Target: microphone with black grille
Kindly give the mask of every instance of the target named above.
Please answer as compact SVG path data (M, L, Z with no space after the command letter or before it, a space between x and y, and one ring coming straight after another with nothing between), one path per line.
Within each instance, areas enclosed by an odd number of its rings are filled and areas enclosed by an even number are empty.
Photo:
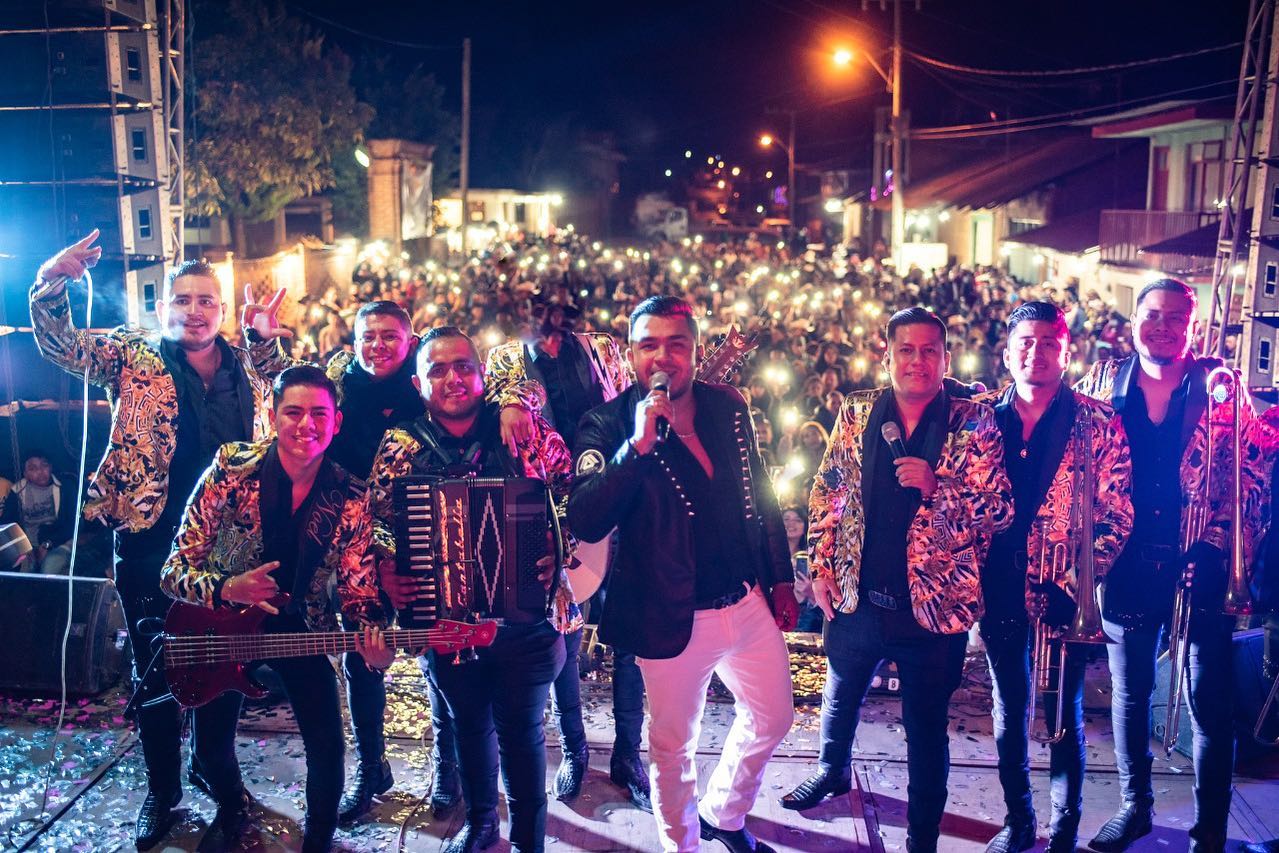
M657 371L650 376L650 391L669 395L670 377L665 371ZM656 438L658 443L664 443L668 438L670 430L670 422L664 417L658 417L656 424Z

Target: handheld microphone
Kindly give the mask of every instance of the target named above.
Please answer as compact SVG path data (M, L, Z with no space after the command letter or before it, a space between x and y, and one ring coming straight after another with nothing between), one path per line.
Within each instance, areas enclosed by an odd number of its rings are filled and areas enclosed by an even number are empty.
M899 459L907 455L900 428L896 422L889 421L882 424L881 429L881 435L890 448L894 459Z
M650 376L650 391L669 394L670 377L665 371L657 371ZM668 439L670 430L670 422L664 417L659 417L657 421L657 442L662 443Z

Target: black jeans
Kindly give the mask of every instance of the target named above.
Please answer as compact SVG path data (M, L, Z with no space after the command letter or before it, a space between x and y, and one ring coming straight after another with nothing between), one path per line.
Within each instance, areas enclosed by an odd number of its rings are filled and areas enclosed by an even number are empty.
M983 620L981 631L993 680L993 718L1000 780L1009 817L1026 820L1033 812L1028 746L1029 725L1035 724L1028 717L1031 682L1030 654L1032 635L1027 620ZM1087 649L1067 646L1063 705L1065 734L1060 741L1050 746L1050 785L1052 809L1051 832L1072 834L1076 832L1082 808L1082 789L1085 760L1082 702L1087 656ZM1056 699L1046 701L1041 693L1035 700L1043 705L1048 725L1055 731L1057 726Z
M847 775L850 770L852 747L863 703L874 676L885 658L895 661L901 681L903 722L907 739L908 793L908 833L919 850L935 846L947 797L949 761L948 710L950 698L962 677L967 634L947 635L932 634L916 624L910 611L885 611L864 600L853 614L840 613L825 625L824 640L829 667L822 700L820 768L827 773Z
M614 648L613 653L614 670L612 679L615 732L613 756L617 758L631 758L638 755L641 743L644 691L643 680L634 655ZM560 735L563 751L575 753L587 747L587 743L581 709L579 657L583 631L579 629L565 636L565 663L555 680L552 698L553 716Z
M149 787L161 795L180 793L181 729L181 711L176 701L169 696L162 656L155 656L154 640L173 601L160 590L160 571L169 554L175 526L160 521L155 528L135 533L115 533L114 580L121 602L134 657L133 681L140 698L136 720L147 769ZM193 727L202 718L204 709L197 709L193 716Z
M338 806L344 783L344 739L336 674L327 656L313 656L262 661L278 674L285 688L304 743L306 760L306 828L309 835L331 837L337 824ZM239 692L228 692L201 709L204 713L201 724L193 729L193 751L219 802L233 802L243 787L235 751L235 738L243 697Z
M454 665L452 655L444 658L433 652L427 656L427 665L443 695L456 729L458 758L469 823L496 817L499 759L510 816L512 848L528 853L544 850L547 805L545 736L543 717L552 682L565 663L563 638L547 621L526 625L501 626L493 645L477 650L477 660Z

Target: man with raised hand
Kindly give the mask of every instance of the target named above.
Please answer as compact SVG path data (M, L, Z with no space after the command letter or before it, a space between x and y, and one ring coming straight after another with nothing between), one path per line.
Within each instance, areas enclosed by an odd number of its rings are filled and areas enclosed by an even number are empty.
M146 764L148 789L134 829L138 850L152 848L178 820L174 809L181 799L181 712L168 693L162 658L153 658L152 636L139 629L143 620L162 619L171 603L160 589L160 569L167 557L188 496L222 443L263 439L270 435L271 385L254 371L246 351L230 346L219 333L225 317L221 285L210 263L190 259L170 272L156 306L159 331L123 326L101 334L74 328L67 289L101 258L97 230L42 264L29 296L36 343L44 357L71 373L105 388L113 406L109 446L87 489L83 517L102 522L114 530L114 580L122 602L135 657L135 684L141 699L136 718ZM238 802L243 792L212 789L193 763L187 778L222 804ZM198 730L202 713L195 711L193 726Z

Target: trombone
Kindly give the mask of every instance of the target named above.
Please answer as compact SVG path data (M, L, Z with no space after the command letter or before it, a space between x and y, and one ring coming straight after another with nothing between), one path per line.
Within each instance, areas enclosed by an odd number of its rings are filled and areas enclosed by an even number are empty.
M1184 554L1202 537L1213 515L1212 508L1216 446L1213 426L1225 426L1230 429L1231 455L1231 492L1229 498L1231 548L1228 557L1228 584L1222 612L1234 616L1250 615L1253 611L1244 556L1242 461L1242 413L1244 389L1242 375L1237 369L1220 366L1209 372L1206 381L1209 408L1229 405L1230 421L1215 420L1209 413L1205 453L1205 473L1199 489L1189 498L1182 547ZM1163 742L1166 754L1170 756L1178 739L1181 709L1186 683L1195 565L1188 562L1177 582L1169 634L1170 677Z
M1073 495L1067 541L1048 547L1048 524L1041 522L1038 583L1052 582L1066 574L1073 559L1076 578L1076 611L1070 625L1057 637L1053 628L1037 616L1033 621L1034 640L1031 659L1032 671L1029 717L1032 722L1031 738L1039 743L1052 744L1060 742L1066 734L1064 722L1065 701L1066 647L1068 643L1097 644L1110 642L1103 629L1095 591L1095 487L1093 445L1093 425L1089 411L1081 410L1077 415L1074 427L1076 458L1073 474ZM1045 723L1042 733L1033 726L1037 693L1045 693ZM1055 691L1055 728L1049 722L1047 696Z

